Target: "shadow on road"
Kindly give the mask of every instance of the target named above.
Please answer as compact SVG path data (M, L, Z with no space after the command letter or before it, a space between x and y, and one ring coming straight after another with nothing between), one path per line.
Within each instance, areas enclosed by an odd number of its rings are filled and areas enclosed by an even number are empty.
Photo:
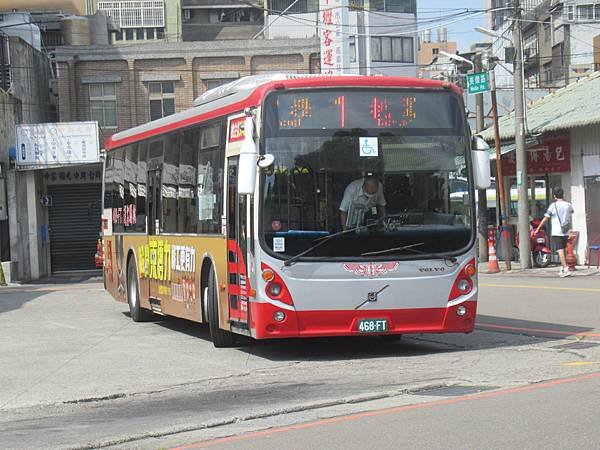
M34 290L27 290L23 289L15 290L11 288L2 288L0 291L0 314L21 308L26 303L42 296L47 293Z
M469 334L428 334L406 335L397 341L373 336L314 338L280 339L258 341L239 336L237 351L273 361L331 361L358 360L393 357L408 357L451 352L459 352L538 344L550 341L566 339L581 335L589 334L594 329L565 324L529 321L492 316L480 315L477 320L476 332ZM200 324L177 318L156 316L154 323L175 332L181 333L210 342L210 332L207 324Z
M553 338L565 338L580 335L596 334L600 338L600 333L595 333L593 328L564 324L543 322L524 320L502 317L482 315L477 315L476 329L506 333L521 334L531 336Z

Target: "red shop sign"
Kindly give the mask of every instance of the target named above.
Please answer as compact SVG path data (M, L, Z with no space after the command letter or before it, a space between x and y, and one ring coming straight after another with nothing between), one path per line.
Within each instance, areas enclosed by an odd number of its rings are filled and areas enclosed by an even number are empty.
M562 137L558 138L546 139L542 145L530 148L526 150L527 158L527 174L541 174L552 173L569 172L571 168L570 163L570 142L569 137ZM508 154L502 156L502 161L503 175L508 176L516 176L516 152L513 151Z

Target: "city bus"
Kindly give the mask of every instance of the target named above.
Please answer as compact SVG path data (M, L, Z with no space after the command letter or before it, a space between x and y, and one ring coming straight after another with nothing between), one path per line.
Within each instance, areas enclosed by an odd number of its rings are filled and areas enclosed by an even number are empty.
M474 189L489 187L489 157L483 140L470 136L460 89L449 83L405 77L268 74L246 77L208 91L196 99L192 108L110 136L105 145L102 248L105 288L116 300L128 303L132 320L145 321L158 313L207 324L215 347L234 346L239 335L257 339L369 335L396 338L405 333L468 333L474 329L478 291L475 252ZM469 185L457 202L450 182L461 176ZM375 183L377 206L365 187L367 178ZM343 216L340 204L347 195L349 204Z

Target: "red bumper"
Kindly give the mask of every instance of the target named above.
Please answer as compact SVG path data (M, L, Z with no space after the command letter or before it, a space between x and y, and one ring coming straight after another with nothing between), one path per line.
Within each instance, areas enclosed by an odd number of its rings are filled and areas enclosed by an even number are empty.
M257 339L304 337L343 336L362 335L358 330L358 320L371 318L382 319L387 319L390 334L451 333L468 333L474 330L477 301L471 301L445 308L429 308L390 310L335 310L313 311L290 311L279 308L269 303L250 303L252 324ZM287 317L281 322L276 322L273 317L276 311L283 311ZM457 314L457 306L466 306L466 315L461 316Z

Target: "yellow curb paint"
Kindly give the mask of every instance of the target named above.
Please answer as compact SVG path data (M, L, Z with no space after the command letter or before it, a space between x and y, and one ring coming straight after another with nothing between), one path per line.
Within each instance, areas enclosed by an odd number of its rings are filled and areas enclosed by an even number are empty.
M584 361L580 361L578 362L574 362L564 363L561 365L568 366L581 366L598 364L598 362Z
M567 291L592 292L600 292L600 289L592 288L586 288L564 287L542 286L528 285L496 284L483 283L479 283L479 286L490 287L510 288L529 289L539 289Z

